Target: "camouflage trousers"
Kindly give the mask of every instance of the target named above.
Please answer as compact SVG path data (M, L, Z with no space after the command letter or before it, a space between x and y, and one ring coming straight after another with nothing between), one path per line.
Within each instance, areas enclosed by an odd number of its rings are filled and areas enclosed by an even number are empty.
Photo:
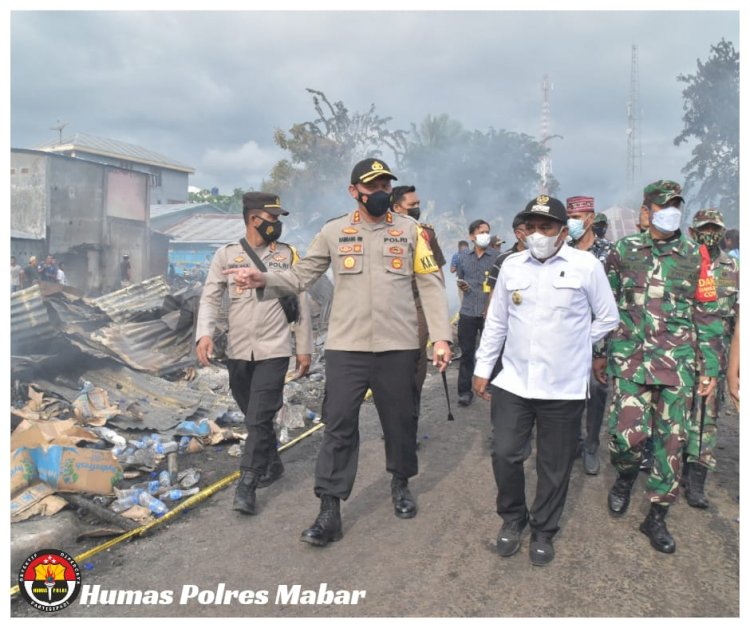
M674 387L640 384L613 377L613 395L608 414L609 447L612 464L619 473L637 473L643 456L643 447L647 438L652 437L653 447L653 464L646 484L648 501L664 504L672 503L677 498L682 461L681 456L686 442L692 398L691 387Z
M713 392L706 398L702 440L700 433L703 398L697 395L697 383L693 395L693 405L688 430L688 440L686 449L688 462L696 462L706 467L710 470L714 470L716 466L715 454L718 438L718 416L724 401L725 378L723 374L719 377L717 385Z

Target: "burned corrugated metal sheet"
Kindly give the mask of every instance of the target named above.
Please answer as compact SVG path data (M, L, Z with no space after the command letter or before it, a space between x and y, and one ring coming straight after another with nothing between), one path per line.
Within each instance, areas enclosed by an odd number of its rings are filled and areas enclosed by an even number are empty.
M172 237L172 244L203 243L224 244L228 242L237 241L245 235L246 229L242 215L230 214L200 214L189 217L175 225L162 231Z
M123 429L156 430L166 435L172 434L176 426L182 421L198 417L214 418L224 413L229 408L234 409L234 403L231 397L192 389L187 381L174 382L135 371L123 366L111 366L60 377L53 381L35 380L35 385L41 389L52 391L72 402L78 394L81 381L85 380L107 391L110 403L119 406L121 414L108 420L108 425L114 425Z
M29 288L11 293L11 351L15 352L30 346L43 344L55 336L55 331L51 321L39 286L35 285Z
M156 276L141 282L104 295L94 299L86 299L87 303L102 310L115 322L123 322L135 319L141 314L156 311L162 307L165 297L171 294L170 288L163 276Z

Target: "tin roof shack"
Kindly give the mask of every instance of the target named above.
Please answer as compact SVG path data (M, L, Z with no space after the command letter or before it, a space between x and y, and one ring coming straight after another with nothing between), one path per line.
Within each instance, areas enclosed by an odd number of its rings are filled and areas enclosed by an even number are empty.
M120 286L119 264L125 251L130 254L132 279L136 282L153 274L151 266L151 238L149 228L150 187L148 174L41 151L11 148L11 230L46 239L46 252L65 262L67 283L87 293L105 292ZM20 248L20 243L13 241L12 248ZM162 265L157 273L166 272Z
M149 187L151 203L185 203L188 198L188 177L195 172L193 168L146 148L112 139L100 137L85 133L76 133L58 142L51 142L38 147L43 151L65 155L134 171L143 172L149 175Z
M163 231L171 238L169 249L169 262L174 264L178 276L189 277L202 280L207 272L214 254L219 247L230 242L238 242L245 234L246 229L242 216L237 214L199 214L187 218Z

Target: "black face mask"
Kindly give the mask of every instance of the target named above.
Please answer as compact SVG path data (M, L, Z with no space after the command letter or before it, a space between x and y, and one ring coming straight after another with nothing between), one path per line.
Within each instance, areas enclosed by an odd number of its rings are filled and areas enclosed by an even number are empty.
M279 239L282 232L282 224L280 221L272 222L260 218L261 222L256 228L258 232L266 243L269 244Z
M596 225L592 227L592 230L597 237L603 238L607 230L607 226L601 225Z
M358 201L363 204L370 215L377 217L384 215L389 208L391 199L389 193L382 191L378 191L371 194L363 194L358 191ZM366 201L362 199L366 197Z
M421 214L420 207L416 206L418 207L414 207L407 209L407 214L411 217L418 221L420 217Z

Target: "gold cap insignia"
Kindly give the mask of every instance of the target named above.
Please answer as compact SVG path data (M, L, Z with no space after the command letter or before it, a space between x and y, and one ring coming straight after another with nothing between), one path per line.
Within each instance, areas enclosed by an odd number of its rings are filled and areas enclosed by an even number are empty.
M546 195L539 195L536 200L537 200L537 204L544 205L546 205L549 201L549 197Z
M382 170L385 168L384 167L380 162L376 161L374 161L371 166L372 170Z

